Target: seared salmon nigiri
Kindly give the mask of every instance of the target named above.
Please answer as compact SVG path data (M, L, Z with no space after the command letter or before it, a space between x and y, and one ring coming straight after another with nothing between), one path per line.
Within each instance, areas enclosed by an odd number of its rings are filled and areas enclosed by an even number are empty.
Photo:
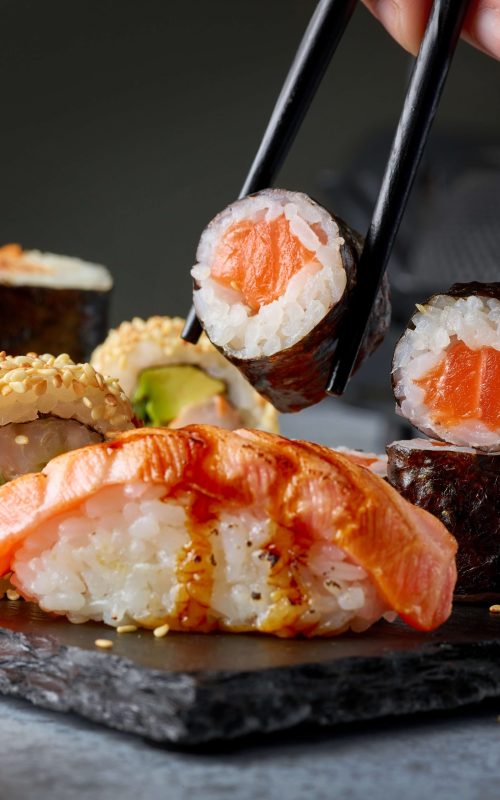
M345 456L322 447L250 430L230 431L195 424L184 429L139 429L120 434L117 439L55 457L40 473L23 476L0 488L0 520L1 566L25 598L37 601L43 609L68 616L74 623L92 619L115 625L130 622L148 627L168 623L172 629L191 631L256 631L285 636L333 635L349 628L360 632L382 616L399 617L418 629L430 630L448 618L455 581L455 540L436 518L405 501L385 481Z

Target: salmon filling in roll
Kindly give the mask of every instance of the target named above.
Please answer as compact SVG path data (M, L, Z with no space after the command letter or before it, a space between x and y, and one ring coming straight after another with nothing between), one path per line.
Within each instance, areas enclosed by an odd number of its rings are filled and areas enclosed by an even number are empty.
M207 426L193 426L181 430L143 429L124 433L111 442L99 444L55 458L41 474L25 476L0 489L0 536L3 571L13 571L11 580L25 598L37 601L44 610L67 615L72 621L103 620L111 626L131 622L150 628L167 622L172 629L191 631L255 631L283 636L328 636L350 629L361 632L382 616L392 619L398 614L416 628L432 629L449 616L455 576L455 541L437 519L404 501L384 480L332 450L255 431L230 432Z
M437 295L421 306L412 319L411 325L396 347L393 365L394 386L399 412L423 432L453 444L493 451L500 449L500 330L500 284L482 287L478 284L465 284L458 288L453 286L448 294Z

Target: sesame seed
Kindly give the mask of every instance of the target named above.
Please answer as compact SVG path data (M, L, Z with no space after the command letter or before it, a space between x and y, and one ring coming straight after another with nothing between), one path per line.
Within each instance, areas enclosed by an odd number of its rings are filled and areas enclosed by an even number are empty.
M125 624L127 625L122 625L117 627L117 630L116 628L118 634L122 634L131 633L137 631L137 626L132 624Z
M494 604L489 607L489 612L492 614L500 614L500 604Z
M153 634L155 638L162 638L166 636L170 629L168 624L164 624L162 625L157 627L153 630Z
M89 397L85 396L82 399L83 404L88 408L92 408L93 404L92 400Z
M114 646L112 640L106 639L96 639L95 642L95 646L96 646L102 649L110 649Z
M8 599L14 601L19 600L20 596L18 592L14 589L8 589L6 593Z
M29 438L25 435L17 435L14 440L17 445L25 445L29 443Z

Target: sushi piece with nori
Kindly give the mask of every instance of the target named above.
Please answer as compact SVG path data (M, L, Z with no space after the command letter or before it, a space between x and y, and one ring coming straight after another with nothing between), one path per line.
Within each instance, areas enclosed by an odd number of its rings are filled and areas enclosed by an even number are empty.
M184 319L155 316L145 320L135 318L110 331L105 341L93 353L91 362L98 372L115 376L132 402L136 414L147 425L167 425L174 428L193 423L213 424L229 429L253 427L274 432L278 430L278 416L274 407L257 393L236 368L227 361L203 334L195 345L185 342L181 337Z
M388 481L406 499L436 516L455 537L458 543L456 597L465 601L491 601L500 599L500 454L489 454L478 452L473 449L420 439L395 442L388 446Z
M7 356L3 351L0 355L0 483L4 483L26 473L39 471L56 455L104 440L105 435L134 427L132 408L116 380L103 377L88 364L75 364L65 353L56 357L48 355Z
M19 245L7 245L0 248L0 302L2 310L2 322L0 330L0 349L14 355L21 355L29 352L46 353L68 353L75 362L86 362L93 350L104 337L108 327L108 315L112 278L106 268L74 258L36 251L23 251Z
M384 480L340 454L325 448L258 431L233 431L197 425L175 430L146 428L119 434L114 440L60 456L49 463L41 473L24 476L0 489L0 572L12 571L11 580L25 598L36 601L44 610L67 615L71 621L100 620L114 626L128 622L151 628L166 622L172 629L186 631L252 631L285 636L330 636L348 629L363 631L379 618L399 616L421 631L435 628L449 616L455 577L455 540L437 519L402 499Z
M417 428L428 435L451 443L493 452L500 448L500 283L484 284L475 282L455 285L446 293L435 295L420 306L395 350L393 365L393 382L398 412L404 416Z
M260 394L268 398L280 412L297 411L318 402L325 396L339 327L344 318L357 278L357 264L363 239L346 225L304 194L280 189L267 189L235 202L215 217L202 234L197 252L197 263L192 271L194 282L194 304L198 317L212 343L234 364L239 368ZM378 296L357 364L381 342L389 323L390 311L387 284L385 280Z

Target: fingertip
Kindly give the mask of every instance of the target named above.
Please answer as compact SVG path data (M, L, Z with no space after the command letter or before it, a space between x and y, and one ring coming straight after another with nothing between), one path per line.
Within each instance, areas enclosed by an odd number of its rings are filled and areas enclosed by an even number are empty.
M488 54L500 60L500 5L484 5L480 4L473 14L469 14L466 22L465 31L466 38Z
M405 49L415 56L418 51L430 10L431 0L423 0L419 3L411 0L365 0L365 3L392 37Z

